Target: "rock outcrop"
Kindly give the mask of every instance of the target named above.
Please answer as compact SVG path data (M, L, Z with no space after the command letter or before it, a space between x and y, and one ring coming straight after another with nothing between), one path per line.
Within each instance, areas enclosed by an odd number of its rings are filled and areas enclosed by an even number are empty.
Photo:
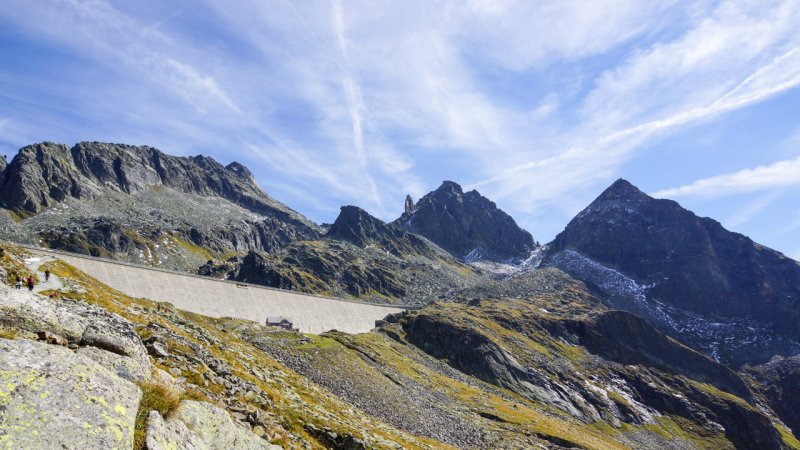
M674 201L653 199L624 180L618 180L572 220L550 245L543 264L558 267L607 291L612 306L639 314L690 345L734 366L749 362L759 363L775 354L793 354L800 351L800 264L780 253L760 245L740 234L728 231L712 219L698 217Z
M149 413L146 443L148 450L189 449L238 449L251 450L264 449L268 450L281 449L280 446L272 445L262 439L256 437L253 433L234 424L227 412L209 403L183 400L166 421L156 410Z
M412 313L388 317L384 330L397 339L414 345L438 359L442 359L458 370L536 401L547 404L587 423L602 421L609 423L652 423L661 414L675 415L693 421L703 418L703 427L721 432L738 448L783 448L782 439L768 416L757 409L751 393L741 378L727 368L663 335L642 320L628 313L617 311L589 314L580 318L565 318L540 309L544 299L482 301L473 305L453 304L437 304Z
M350 258L346 247L342 247L344 251L340 253L325 251L318 247L299 244L291 246L275 255L269 255L253 252L244 257L237 273L232 277L236 280L285 289L300 290L313 293L340 292L347 296L360 297L372 293L390 298L399 298L406 295L406 290L389 263L381 260L366 261Z
M464 193L460 185L446 180L439 188L423 197L415 204L408 205L410 198L406 198L406 212L392 223L425 237L460 259L468 261L484 259L496 261L519 260L527 258L537 245L530 233L520 228L510 216L498 208L494 203L474 190Z
M140 367L130 371L150 373L150 364L146 349L129 321L98 307L69 300L54 301L24 290L15 290L0 285L0 327L12 330L20 336L28 336L35 339L39 332L47 332L59 336L76 345L93 347L134 360L130 363ZM116 365L110 359L104 358L98 361L102 364L109 363L109 368L117 372ZM89 352L88 356L97 355Z
M370 244L363 248L346 240L329 238L318 241L297 242L271 254L251 252L243 258L238 268L228 274L229 279L310 293L360 299L378 303L403 303L422 304L429 303L446 292L471 285L482 278L468 266L461 263L444 251L418 237L399 230L400 241L394 242L384 241L389 248L404 252L401 257L377 244ZM205 270L214 271L216 266L212 265ZM389 233L397 231L390 228Z
M362 248L372 245L380 248L397 256L401 256L409 254L421 254L429 257L434 255L435 251L427 241L394 225L388 224L372 216L362 209L355 206L343 206L339 215L324 237L350 242Z
M15 340L0 339L0 448L132 448L135 417L142 392L135 384L123 379L86 356L76 354L64 347L21 339Z
M746 367L745 372L755 380L754 386L768 401L770 405L784 423L794 431L796 435L800 435L800 355L786 358L778 356L765 364L753 367Z

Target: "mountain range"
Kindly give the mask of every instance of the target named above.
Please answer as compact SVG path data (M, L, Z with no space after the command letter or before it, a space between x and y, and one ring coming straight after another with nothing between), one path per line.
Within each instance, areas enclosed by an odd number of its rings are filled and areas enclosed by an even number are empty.
M327 337L337 343L323 352L289 356L285 347L239 329L240 337L352 404L402 430L466 447L484 447L498 443L451 425L463 419L454 406L428 402L415 406L448 423L440 437L413 417L413 407L396 405L397 417L363 397L375 396L375 382L389 392L418 383L386 355L396 353L411 368L421 363L417 351L446 364L446 368L425 363L434 376L473 379L586 425L613 427L600 433L634 448L790 448L791 430L800 430L800 281L800 263L704 217L699 217L673 201L652 198L625 180L616 181L570 221L551 243L541 244L490 200L449 180L417 201L408 196L401 216L388 224L356 206L343 206L334 224L316 224L270 196L256 184L249 170L236 162L224 166L209 157L173 157L153 148L90 142L69 147L46 142L22 148L10 162L0 162L0 239L275 287L375 303L428 305L419 311L387 318L378 328L379 339L333 333ZM355 351L370 360L371 386L360 373L345 389L335 373L351 370L326 358L333 347L338 352ZM655 423L676 436L684 426L691 428L686 446L648 432L624 430ZM581 428L580 437L550 434L546 445L604 448L586 440L591 433ZM485 410L482 417L511 433L502 439L518 442L516 422L497 410ZM442 396L441 386L427 387L424 396ZM653 417L671 417L671 429ZM319 370L323 361L333 369Z

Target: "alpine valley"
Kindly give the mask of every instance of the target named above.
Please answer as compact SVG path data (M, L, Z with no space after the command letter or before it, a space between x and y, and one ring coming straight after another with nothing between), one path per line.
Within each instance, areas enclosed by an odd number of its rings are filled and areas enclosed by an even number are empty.
M146 299L132 298L57 260L42 266L60 280L59 299L0 285L0 448L34 447L99 448L369 448L800 449L800 263L664 199L653 199L625 180L617 180L565 226L552 242L543 244L483 195L447 181L420 199L398 199L398 218L387 224L356 206L344 206L333 224L317 224L266 194L245 167L235 162L225 166L208 157L173 157L153 148L85 141L72 147L46 142L22 148L10 162L0 158L0 228L2 277L13 284L13 274L22 272L32 245L218 278L370 303L414 305L420 308L385 317L371 332L353 335L335 331L314 335L269 329L260 323L198 315Z

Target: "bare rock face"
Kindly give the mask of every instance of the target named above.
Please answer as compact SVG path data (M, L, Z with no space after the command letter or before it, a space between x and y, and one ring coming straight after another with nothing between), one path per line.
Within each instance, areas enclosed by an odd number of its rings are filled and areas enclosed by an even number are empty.
M13 234L10 230L0 230L0 236L17 241L25 241L73 252L125 259L159 265L164 261L175 261L173 269L195 269L208 255L191 253L198 247L221 253L255 250L272 252L298 240L312 240L320 238L321 230L313 222L268 196L258 185L248 169L236 162L223 166L212 158L203 156L181 157L169 156L152 147L92 142L82 142L72 147L46 142L22 148L0 176L0 205L26 219ZM169 254L165 247L166 234L190 245Z
M133 359L142 372L149 374L151 367L146 349L129 321L98 307L66 300L55 301L24 290L15 290L0 284L0 325L21 334L26 333L33 337L42 332L56 335L76 345L94 347L114 354Z
M789 358L776 357L767 363L759 366L745 368L745 372L754 378L756 382L754 386L761 392L784 423L794 431L795 435L800 434L800 354Z
M212 450L241 449L253 450L260 449L275 449L281 447L272 445L256 436L251 432L236 425L226 411L208 403L184 400L172 413L168 419L164 420L157 411L152 411L149 415L146 442L148 450L156 450L177 448L184 449L207 449Z
M234 162L225 167L208 156L176 157L167 155L152 147L92 142L81 142L70 149L63 145L46 142L22 148L9 165L7 178L0 192L0 197L7 207L33 214L69 197L81 199L90 198L105 190L134 193L158 186L165 186L180 192L205 196L218 196L257 213L303 222L303 218L287 207L268 197L254 181L251 173L242 165Z
M745 363L761 363L776 354L789 355L800 351L800 264L778 252L757 244L745 236L728 231L712 219L698 217L675 202L651 198L626 181L618 180L572 220L549 246L544 264L560 268L609 292L611 306L633 312L646 318L674 336L722 361L737 367ZM623 299L628 295L624 291L632 292L631 299Z
M132 448L134 425L141 394L140 389L87 357L76 354L64 347L21 339L17 340L0 339L0 446L6 448Z
M439 188L423 197L415 204L409 204L410 197L406 199L406 212L393 223L415 233L422 235L460 259L467 260L487 259L495 261L518 260L526 258L537 245L530 233L520 228L510 216L500 209L491 201L474 190L464 193L460 185L446 180Z
M372 216L362 209L355 206L343 206L339 215L325 236L329 238L347 241L363 248L370 245L375 245L393 254L400 256L407 254L421 254L431 256L435 252L427 241L394 225L388 224Z
M33 214L56 204L70 197L80 199L91 199L97 195L97 188L88 183L82 183L81 174L72 162L72 155L65 145L45 142L22 148L6 169L3 183L0 187L0 201L7 207L23 214Z

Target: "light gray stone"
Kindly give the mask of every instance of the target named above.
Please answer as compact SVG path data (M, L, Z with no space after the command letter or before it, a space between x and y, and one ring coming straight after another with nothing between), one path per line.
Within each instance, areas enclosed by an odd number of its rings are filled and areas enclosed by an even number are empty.
M168 422L175 420L183 422L188 429L200 437L210 449L273 449L278 448L259 438L250 431L234 423L226 411L209 403L203 402L183 400L169 418Z
M91 359L112 372L125 379L134 382L144 382L152 379L152 366L148 363L143 365L142 360L113 353L94 347L82 347L76 350L77 354L85 356Z
M188 429L184 423L178 420L165 421L158 411L151 411L148 416L146 436L146 446L148 450L171 450L175 449L188 450L205 450L209 448L203 440L196 434Z
M132 448L135 418L142 392L135 384L123 379L85 356L76 354L67 348L26 340L0 340L0 448L31 449L56 448L74 449L103 448Z
M88 321L65 304L51 300L25 290L18 290L0 285L0 322L8 328L36 333L40 331L48 331L63 337L70 341L79 340L88 326Z
M149 367L150 363L145 347L129 321L100 307L71 301L49 299L26 290L18 290L0 285L0 325L10 329L33 333L48 332L62 337L71 342L77 342L82 346L92 346L137 359L143 367Z

